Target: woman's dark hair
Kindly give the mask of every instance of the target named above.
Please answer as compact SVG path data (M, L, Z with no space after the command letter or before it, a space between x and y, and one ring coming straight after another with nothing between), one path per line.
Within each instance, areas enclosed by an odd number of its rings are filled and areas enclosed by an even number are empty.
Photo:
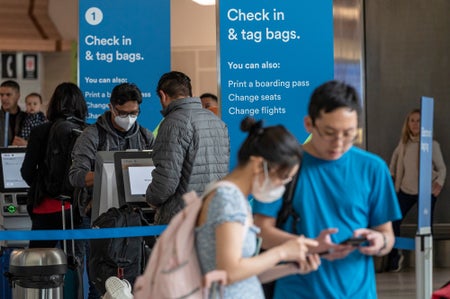
M54 121L59 118L73 116L83 120L86 118L88 109L82 92L77 85L69 82L65 82L58 85L55 90L50 100L47 112L47 117L50 122Z
M241 123L241 131L249 133L247 137L241 146L238 153L238 164L243 165L247 163L251 156L259 156L263 158L268 162L269 168L274 168L280 173L288 171L300 162L302 153L302 148L295 136L290 133L285 127L281 125L265 127L264 129L262 120L258 121L250 117L246 117Z
M131 101L135 101L140 105L142 102L142 94L139 88L135 84L131 83L121 83L123 84L116 85L113 89L111 93L110 102L113 106L126 104L124 103Z

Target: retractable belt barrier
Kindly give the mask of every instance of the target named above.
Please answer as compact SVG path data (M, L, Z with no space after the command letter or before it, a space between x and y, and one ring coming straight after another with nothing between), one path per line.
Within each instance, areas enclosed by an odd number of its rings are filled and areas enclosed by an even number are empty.
M394 247L398 249L413 250L415 250L415 240L414 238L396 237Z
M6 240L10 241L15 240L53 240L92 239L115 238L131 237L150 236L160 235L168 225L159 225L157 226L137 226L131 227L109 228L78 229L70 230L12 230L0 231L0 240Z
M0 240L7 240L11 241L24 240L51 240L92 239L115 238L131 237L150 236L156 236L161 234L168 225L159 225L157 226L140 226L130 227L110 228L88 229L60 230L14 230L0 231ZM415 250L415 242L413 238L409 238L397 237L394 248L410 250Z

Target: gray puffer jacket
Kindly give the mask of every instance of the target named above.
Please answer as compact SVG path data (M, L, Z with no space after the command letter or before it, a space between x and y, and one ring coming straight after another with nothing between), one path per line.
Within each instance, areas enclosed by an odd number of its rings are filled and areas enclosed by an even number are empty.
M224 122L210 111L202 108L200 98L185 98L173 101L167 108L162 111L164 119L159 128L154 147L153 161L156 167L152 173L152 181L147 190L146 198L149 203L158 208L155 218L156 224L167 224L176 213L184 207L181 197L184 193L194 190L200 194L204 191L205 186L209 183L220 179L227 174L229 165L229 156L230 152L228 130Z

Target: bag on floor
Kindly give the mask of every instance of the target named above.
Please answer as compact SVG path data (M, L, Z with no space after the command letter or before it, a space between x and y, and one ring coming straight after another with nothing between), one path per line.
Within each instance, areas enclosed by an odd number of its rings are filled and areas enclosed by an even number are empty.
M431 299L450 299L450 281L444 285L444 286L432 293L432 295Z
M106 280L112 276L116 276L121 279L125 279L133 284L137 276L142 274L146 264L147 248L143 237L131 237L127 238L94 239L90 240L89 272L90 278L98 291L102 294L106 293L105 284ZM124 205L119 208L114 207L99 216L93 223L92 228L108 228L121 227L144 226L150 225L145 219L141 209L128 205Z

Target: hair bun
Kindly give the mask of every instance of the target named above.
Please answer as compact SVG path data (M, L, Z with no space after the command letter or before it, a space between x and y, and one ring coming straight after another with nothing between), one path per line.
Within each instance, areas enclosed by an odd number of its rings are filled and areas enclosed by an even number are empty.
M263 124L263 120L256 121L254 118L250 117L246 117L241 123L241 130L244 132L249 132L250 135L259 135L263 133L264 131Z

